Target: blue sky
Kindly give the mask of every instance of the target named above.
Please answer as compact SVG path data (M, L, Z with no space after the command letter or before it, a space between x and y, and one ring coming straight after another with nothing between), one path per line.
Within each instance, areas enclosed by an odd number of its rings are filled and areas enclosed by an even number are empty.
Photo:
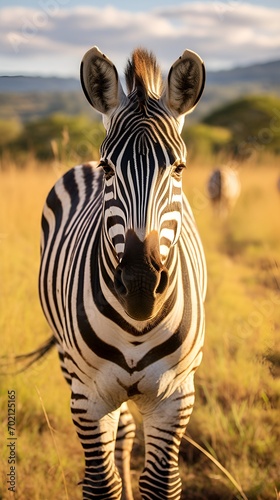
M79 66L82 56L90 46L96 45L111 58L121 72L129 55L134 48L140 45L152 50L166 72L186 47L195 51L205 60L207 69L220 69L266 61L280 59L280 0L269 0L265 2L257 0L178 0L173 3L169 0L144 0L140 2L113 0L109 3L103 0L83 0L79 3L75 0L2 0L0 10L0 74L25 74L71 76L79 77Z

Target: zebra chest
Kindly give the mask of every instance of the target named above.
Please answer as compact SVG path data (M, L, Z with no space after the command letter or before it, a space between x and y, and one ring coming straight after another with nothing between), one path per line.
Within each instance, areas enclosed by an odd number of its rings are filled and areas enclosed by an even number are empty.
M76 353L71 360L66 361L67 369L75 372L75 378L79 379L88 389L92 394L96 394L110 404L112 408L117 407L124 401L130 399L136 402L145 401L154 401L157 399L161 399L172 393L180 386L182 381L177 369L169 366L165 359L161 359L151 363L141 369L141 357L135 355L133 360L131 352L127 360L127 369L109 360L99 359L95 356L91 356L91 359L86 361L81 356Z
M69 353L66 357L67 369L86 385L89 389L99 394L114 407L127 399L151 401L164 398L173 393L183 382L187 375L197 363L197 352L193 351L190 354L190 346L193 339L184 339L180 332L162 331L160 327L158 331L152 332L145 340L138 336L138 341L133 340L130 335L126 334L116 325L102 319L102 327L98 328L98 321L95 317L95 331L88 323L80 324L83 328L79 338L76 331L75 343L63 347ZM84 331L88 328L88 332Z

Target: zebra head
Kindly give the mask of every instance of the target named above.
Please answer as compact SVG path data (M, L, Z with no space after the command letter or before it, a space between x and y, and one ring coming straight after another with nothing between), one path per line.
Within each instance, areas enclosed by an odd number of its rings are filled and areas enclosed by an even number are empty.
M107 133L101 148L101 158L100 165L104 171L103 233L106 240L106 247L111 255L110 262L115 262L114 273L114 290L119 301L128 315L140 321L152 318L162 309L168 288L171 253L180 235L182 224L182 173L186 164L186 148L180 135L185 115L193 110L200 98L204 87L205 75L203 62L195 52L186 50L170 69L167 81L163 88L161 73L153 55L142 49L137 49L128 64L125 72L128 96L124 92L116 69L112 62L94 46L85 54L81 66L81 81L84 92L91 105L103 115L103 120Z

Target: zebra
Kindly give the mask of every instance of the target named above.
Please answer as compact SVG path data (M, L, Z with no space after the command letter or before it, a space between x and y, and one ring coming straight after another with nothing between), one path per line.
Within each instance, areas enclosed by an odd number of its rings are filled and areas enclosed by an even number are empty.
M209 178L207 186L208 195L213 205L215 212L222 218L227 217L235 205L241 191L241 187L238 172L234 165L227 164L213 171Z
M204 301L206 290L206 266L202 245L190 206L182 190L182 174L186 167L186 148L180 136L185 115L194 109L204 89L205 73L203 60L195 53L187 49L170 69L165 85L155 56L145 49L136 49L128 61L125 72L127 95L123 90L117 70L113 63L95 46L86 53L81 64L81 84L87 100L103 117L106 136L100 150L100 161L74 167L58 180L47 197L42 216L41 256L39 291L42 308L53 333L49 346L56 344L63 374L71 389L71 414L85 457L83 499L133 500L130 476L130 458L135 432L135 423L127 402L133 400L142 415L145 441L145 465L139 480L140 493L145 500L162 499L179 500L182 489L178 466L179 446L194 405L194 372L201 363L204 334Z

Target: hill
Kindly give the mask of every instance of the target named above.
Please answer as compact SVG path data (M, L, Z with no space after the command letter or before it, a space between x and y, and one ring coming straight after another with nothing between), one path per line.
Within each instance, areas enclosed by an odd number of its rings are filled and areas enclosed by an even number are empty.
M229 85L242 82L245 83L257 84L262 85L269 90L279 87L280 83L280 60L278 61L274 61L242 67L237 67L233 69L211 72L211 71L207 73L207 81L209 85Z
M96 120L98 114L90 107L83 94L82 90L77 91L61 91L51 92L47 91L15 93L0 93L0 120L13 120L25 123L47 117L55 113L72 115L77 115L84 114Z
M269 92L272 90L278 90L280 85L280 60L242 67L238 67L229 70L213 71L207 71L207 86L225 85L230 86L239 83L243 83L261 86ZM81 86L78 78L45 77L37 76L25 76L19 75L17 76L0 76L0 93L18 93L41 92L63 92L76 91L80 92Z
M49 92L47 93L56 92L62 92L81 91L81 86L79 80L74 78L47 77L35 76L20 76L0 76L0 93L32 93Z
M33 76L1 76L0 81L0 119L6 119L13 118L25 122L52 114L52 113L83 114L96 118L93 111L88 105L83 95L79 80L74 78L43 77ZM227 70L219 71L207 71L206 87L200 103L193 115L188 116L188 122L199 121L217 107L241 97L249 95L274 94L280 97L280 60Z

